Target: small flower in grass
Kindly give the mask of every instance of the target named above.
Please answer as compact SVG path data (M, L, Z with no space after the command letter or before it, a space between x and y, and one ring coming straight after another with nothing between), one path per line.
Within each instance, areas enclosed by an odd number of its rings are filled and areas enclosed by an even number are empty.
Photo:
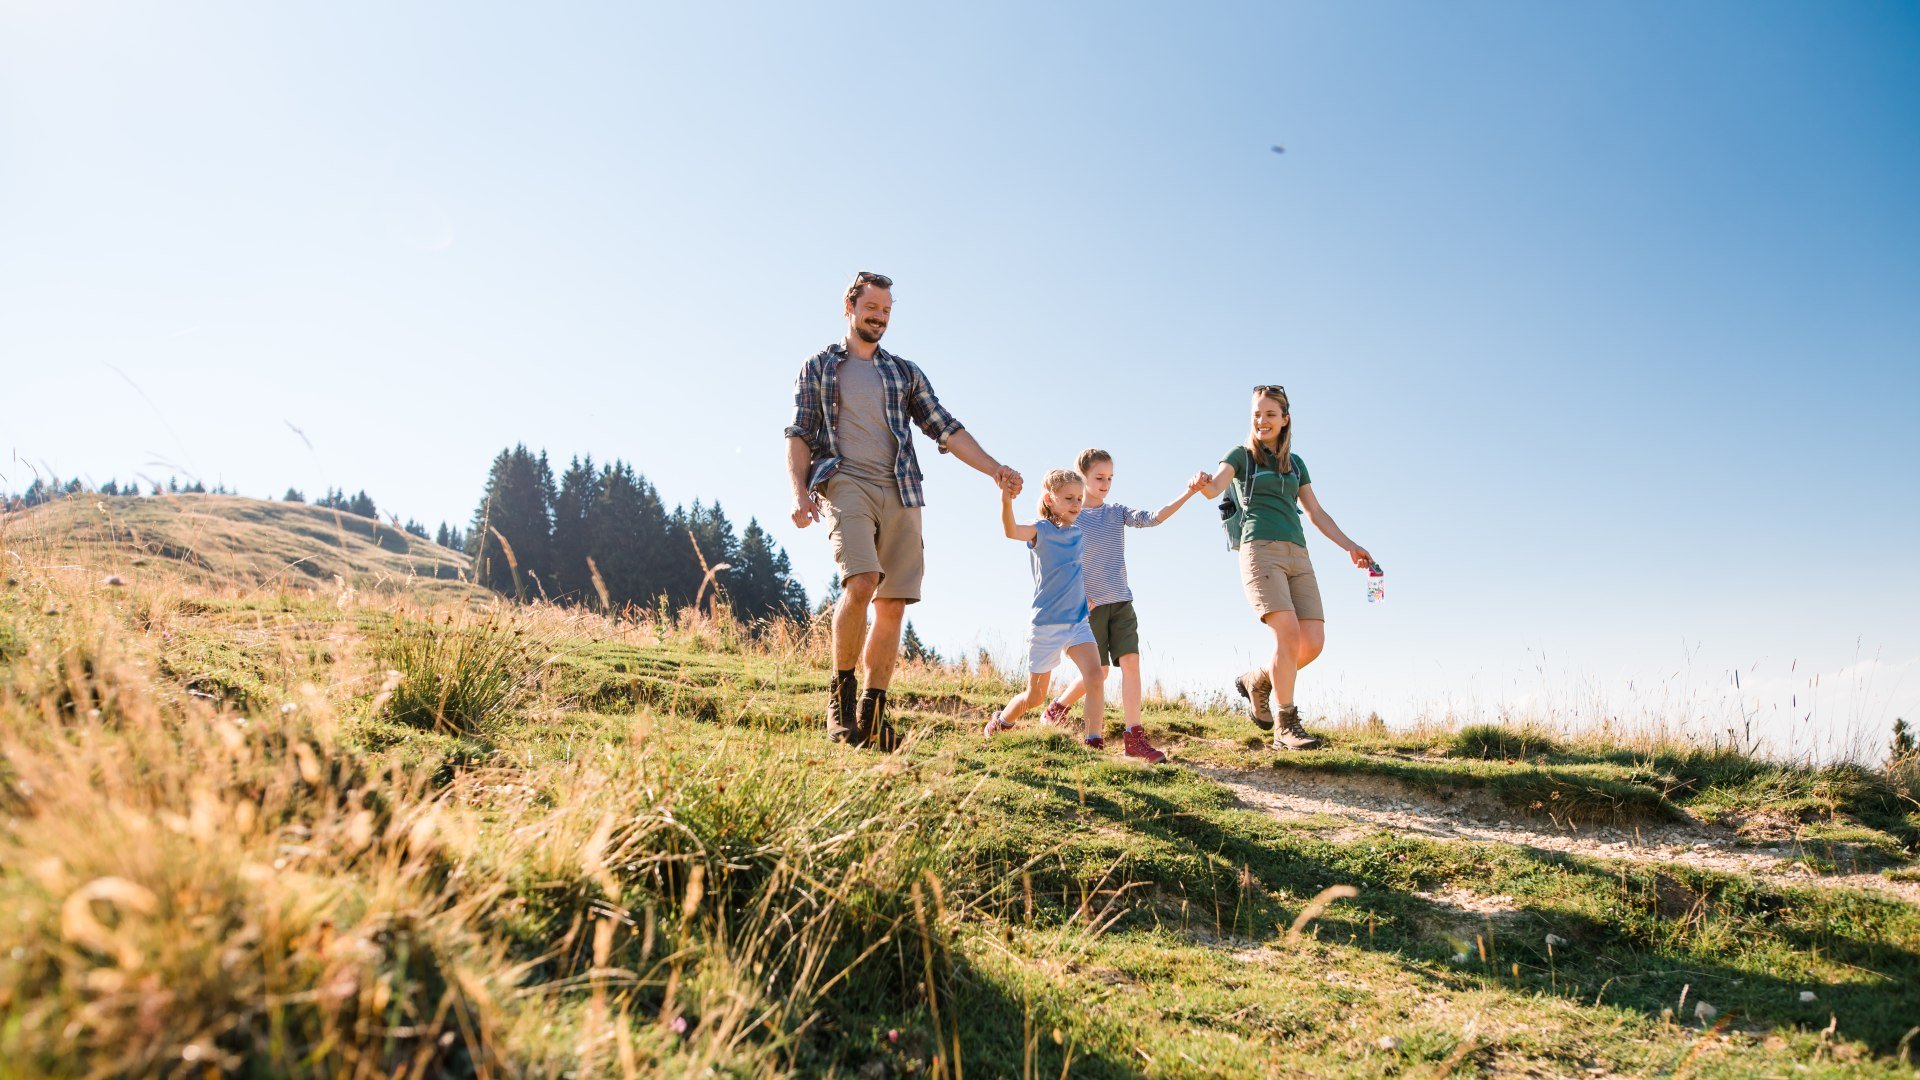
M114 587L124 586L126 583L124 578L117 574L111 574L103 579L102 584L107 586Z
M1803 990L1799 992L1798 998L1801 1003L1810 1003L1816 1000L1817 996L1815 992L1810 990Z
M1696 1019L1702 1023L1710 1023L1718 1016L1719 1010L1714 1006L1704 1001L1696 1003L1695 1013Z
M1399 1040L1393 1036L1389 1035L1383 1035L1376 1042L1376 1046L1383 1051L1394 1051L1398 1049L1400 1045Z
M677 1035L684 1035L688 1029L688 1022L684 1016L675 1016L670 1024L671 1030Z
M1549 933L1545 935L1545 943L1549 948L1565 946L1567 944L1567 940L1553 933Z
M890 1044L895 1044L899 1043L900 1033L897 1029L889 1029L887 1032L887 1038Z

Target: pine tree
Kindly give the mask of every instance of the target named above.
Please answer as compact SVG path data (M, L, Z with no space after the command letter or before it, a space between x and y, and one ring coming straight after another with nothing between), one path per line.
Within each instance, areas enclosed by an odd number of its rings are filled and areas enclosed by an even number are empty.
M838 602L844 591L843 583L837 571L830 576L828 584L820 603L815 610L815 615L824 615L830 612Z
M917 634L910 620L906 625L902 638L902 658L911 661L921 661L933 664L939 664L941 660L937 652L925 646Z
M429 539L429 535L424 525L413 519L409 518L403 527L403 531L422 540Z
M523 444L501 452L494 460L482 499L474 514L470 545L476 552L477 581L489 588L527 598L538 596L544 587L535 583L551 580L553 479L544 453L534 457Z
M290 486L283 497L283 501L291 503L297 503L304 504L306 500L302 492Z
M725 577L728 600L735 616L744 621L763 619L781 613L784 581L780 579L771 537L758 525L757 519L751 519L738 546L737 561Z
M374 500L368 496L365 491L361 490L354 495L345 508L348 512L359 516L377 521L379 517Z
M691 537L685 551L683 594L675 597L675 603L707 603L701 593L718 589L725 591L730 583L732 570L712 571L716 567L726 565L733 568L739 564L739 544L732 525L717 501L710 506L703 506L697 499L688 512L676 512L677 533ZM710 584L705 580L711 570L713 574ZM698 552L692 547L697 544Z
M589 526L589 551L600 571L613 606L617 609L630 605L652 606L658 597L668 591L665 582L673 548L668 517L656 490L628 464L617 460L601 470Z
M554 502L553 547L554 594L556 599L584 602L592 600L596 594L587 560L593 553L592 517L599 488L599 479L590 455L584 459L574 457L562 476Z

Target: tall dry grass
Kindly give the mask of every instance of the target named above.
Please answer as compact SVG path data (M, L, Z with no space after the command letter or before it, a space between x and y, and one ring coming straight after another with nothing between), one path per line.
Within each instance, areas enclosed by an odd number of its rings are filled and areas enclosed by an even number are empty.
M625 745L547 762L496 757L462 770L366 750L342 734L370 713L458 732L480 731L539 702L542 655L567 633L704 641L716 648L747 648L729 621L692 614L624 621L555 608L420 610L398 600L339 592L333 629L261 618L267 691L234 700L192 692L164 674L161 660L187 631L181 614L249 597L154 583L132 588L14 558L0 596L0 1008L0 1059L14 1075L144 1076L207 1071L294 1076L542 1075L706 1070L773 1076L817 1056L823 1028L875 1009L899 1015L938 1001L952 926L939 896L940 847L958 805L952 776L878 760L868 773L810 768L805 751L744 739L715 753L638 714ZM801 664L820 643L811 629L775 629L750 647ZM327 679L302 678L317 635L342 654Z

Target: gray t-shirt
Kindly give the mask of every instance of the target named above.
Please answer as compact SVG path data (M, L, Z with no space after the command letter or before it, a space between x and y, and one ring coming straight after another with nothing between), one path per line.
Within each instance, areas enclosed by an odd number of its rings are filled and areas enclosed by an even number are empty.
M835 434L841 459L840 472L872 482L894 483L898 445L897 438L888 425L884 384L875 361L859 359L848 353L840 363L837 375L838 401Z

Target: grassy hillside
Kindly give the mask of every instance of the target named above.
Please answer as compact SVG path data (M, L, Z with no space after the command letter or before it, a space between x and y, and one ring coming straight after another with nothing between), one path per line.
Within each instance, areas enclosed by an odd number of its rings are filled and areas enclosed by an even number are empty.
M1807 770L1675 746L1599 746L1536 731L1334 731L1334 751L1281 757L1260 747L1244 717L1154 701L1147 716L1176 761L1149 769L1037 725L988 745L978 725L1011 687L996 674L910 666L895 686L910 745L889 757L827 745L818 730L826 677L820 628L776 627L759 639L686 615L667 623L477 602L442 578L394 574L381 549L314 539L299 508L206 497L169 519L130 524L36 515L1 530L0 762L0 1075L516 1076L615 1075L1061 1076L1902 1075L1920 1017L1920 920L1912 860L1919 821L1908 781L1857 768ZM275 573L276 562L336 558L348 585Z
M87 496L59 500L18 513L0 515L9 544L23 556L102 569L135 581L158 579L198 584L302 589L333 586L336 576L358 589L405 590L424 595L479 594L460 582L467 557L381 522L315 506L222 495L180 494L163 497Z

